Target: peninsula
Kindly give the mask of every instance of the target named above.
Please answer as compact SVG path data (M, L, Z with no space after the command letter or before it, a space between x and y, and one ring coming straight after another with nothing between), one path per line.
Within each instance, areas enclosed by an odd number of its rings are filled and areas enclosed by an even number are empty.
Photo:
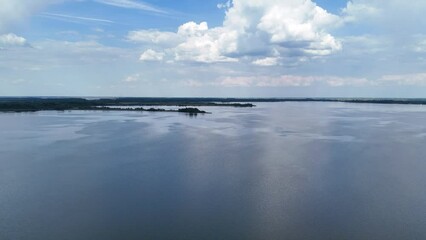
M6 98L0 98L0 112L25 112L48 111L86 110L99 111L136 111L159 112L175 112L186 113L192 115L209 113L199 109L197 107L207 106L232 107L254 107L254 105L250 103L238 103L223 101L213 101L213 99L189 98L115 98L73 98L51 97L8 97ZM178 107L178 109L171 109L159 108L164 106L170 106Z

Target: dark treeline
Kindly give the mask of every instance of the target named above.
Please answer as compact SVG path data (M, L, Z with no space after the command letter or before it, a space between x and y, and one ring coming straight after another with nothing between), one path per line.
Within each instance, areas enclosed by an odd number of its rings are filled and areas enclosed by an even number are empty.
M0 99L0 111L19 112L26 112L46 110L55 110L59 111L72 110L87 110L136 111L169 111L193 113L206 113L196 108L187 108L190 107L211 106L234 107L255 107L252 103L261 102L335 102L358 103L387 104L414 104L421 105L426 104L426 99L380 99L358 98L95 98L67 98L53 97L49 98L31 97L5 97ZM185 108L177 110L169 110L158 108L153 108L156 106L176 106ZM133 107L138 106L135 109L123 108L126 106ZM140 106L153 106L150 108L143 108ZM112 105L119 108L111 108Z

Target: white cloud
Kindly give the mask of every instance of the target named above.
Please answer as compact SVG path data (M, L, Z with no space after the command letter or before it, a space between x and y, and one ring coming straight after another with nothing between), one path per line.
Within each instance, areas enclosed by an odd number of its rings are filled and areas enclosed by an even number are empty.
M18 36L17 35L13 33L8 33L10 34L6 34L0 35L0 47L3 46L24 46L27 44L27 40L25 38Z
M230 32L235 31L237 35L238 52L241 54L251 54L259 52L263 55L277 52L285 58L289 51L298 51L300 55L326 55L341 49L340 43L326 31L339 24L339 17L327 12L309 0L291 0L287 1L271 0L262 1L254 0L234 0L232 7L228 9L224 23L224 28Z
M235 62L237 59L226 56L227 53L230 53L236 50L236 46L232 41L235 36L227 32L222 28L217 28L209 29L207 23L203 22L199 24L193 22L189 22L179 27L178 31L178 35L182 36L186 39L182 43L175 47L172 51L174 53L176 61L191 61L207 63L218 62Z
M324 40L323 38L329 36L322 31L333 25L338 23L338 17L330 14L310 1L289 1L277 3L279 1L266 1L270 3L265 6L262 6L263 15L258 24L258 29L263 31L269 34L271 42L280 44L283 43L296 41L319 42L329 41L328 39ZM254 8L251 5L241 7L241 11L252 8ZM336 46L330 46L330 48L334 48Z
M209 29L207 23L205 22L198 24L194 22L189 22L180 26L177 32L164 32L156 30L142 30L129 32L127 39L134 42L142 43L159 47L166 48L165 52L170 53L173 60L180 61L192 61L209 63L210 62L228 62L235 61L237 60L223 55L224 52L228 52L235 49L228 49L233 46L225 43L227 40L222 33L222 29L220 28Z
M256 64L265 66L279 64L274 62L284 58L301 58L325 56L341 50L341 43L327 31L339 25L340 21L339 17L329 13L310 0L291 0L287 1L271 0L234 0L230 2L219 6L227 9L223 25L219 27L209 28L206 22L197 23L189 22L181 25L176 33L153 30L145 30L129 32L128 40L161 45L169 47L165 50L175 61L190 61L210 63L215 62L235 62L245 58Z
M147 49L140 57L140 60L143 61L159 61L163 60L164 57L164 53L157 52L151 49Z
M200 37L204 35L208 30L208 25L206 22L202 22L199 24L198 24L194 22L189 22L182 25L178 28L178 34L181 35L189 37L193 37L194 36Z
M161 13L163 14L167 13L167 12L161 9L141 1L125 0L94 0L94 1L99 3L122 8L135 9L157 13Z
M265 57L267 58L258 59L252 62L254 65L263 66L273 66L278 65L278 63L279 59L275 57Z
M153 44L166 47L170 47L175 46L183 41L180 36L176 33L172 32L168 32L151 29L152 30L147 30L131 31L127 36L127 40L134 42Z

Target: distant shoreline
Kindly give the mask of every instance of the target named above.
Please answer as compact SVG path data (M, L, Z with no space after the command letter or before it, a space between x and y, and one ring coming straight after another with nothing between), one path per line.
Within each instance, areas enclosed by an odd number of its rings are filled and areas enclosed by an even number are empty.
M253 103L270 102L331 102L354 103L387 104L420 105L426 105L426 99L391 99L379 98L375 99L371 98L129 98L91 98L87 97L83 98L63 97L0 97L0 112L25 112L48 111L84 110L105 111L138 111L161 112L179 112L191 114L202 114L209 113L195 107L238 107L247 108L256 107ZM160 106L176 106L181 108L175 110L160 108L154 108ZM127 107L136 107L131 109ZM151 108L143 108L148 106Z

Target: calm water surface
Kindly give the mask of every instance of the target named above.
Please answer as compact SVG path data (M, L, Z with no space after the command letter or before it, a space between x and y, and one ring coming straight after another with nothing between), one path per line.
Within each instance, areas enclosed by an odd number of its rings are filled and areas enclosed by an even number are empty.
M70 112L0 113L0 240L32 239L36 240L153 239L348 239L426 239L426 106L377 105L337 103L261 103L255 108L202 108L214 113L192 117L176 113L94 112L74 111Z

